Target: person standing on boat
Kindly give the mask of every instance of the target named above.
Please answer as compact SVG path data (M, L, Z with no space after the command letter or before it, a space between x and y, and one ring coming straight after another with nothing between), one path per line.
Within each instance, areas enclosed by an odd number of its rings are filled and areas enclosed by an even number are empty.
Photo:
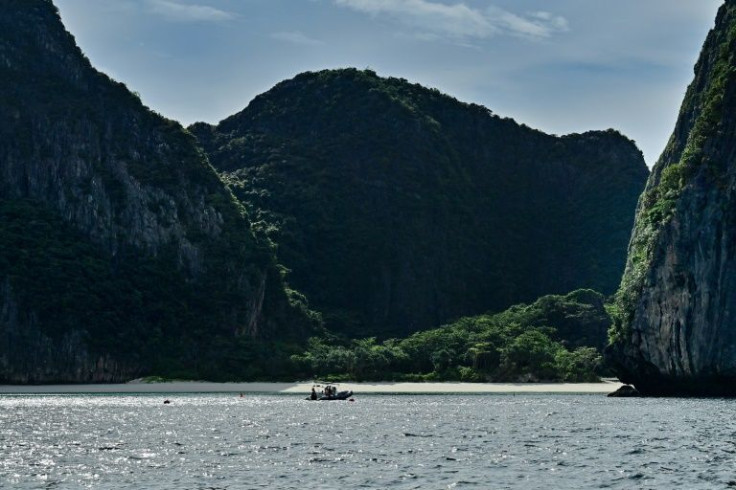
M317 400L317 394L314 387L313 386L311 390L311 394L310 396L311 400Z

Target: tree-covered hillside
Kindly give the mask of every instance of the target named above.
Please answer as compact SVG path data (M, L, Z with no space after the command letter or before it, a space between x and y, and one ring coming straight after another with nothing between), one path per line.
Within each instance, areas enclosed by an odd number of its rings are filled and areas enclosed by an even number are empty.
M501 313L467 317L439 328L415 333L405 339L392 339L380 342L373 338L355 340L312 338L306 353L293 356L295 373L302 377L325 379L423 381L427 380L516 382L531 381L562 381L575 382L596 381L602 372L601 352L611 320L605 308L602 295L590 290L578 290L564 296L552 295L543 297L532 304L516 305Z
M513 304L583 287L613 293L622 273L636 201L648 174L641 154L633 143L613 130L555 137L496 116L484 107L465 103L401 79L381 78L372 72L350 69L301 74L258 97L244 110L213 127L200 123L191 127L217 169L257 223L278 245L279 258L290 270L289 281L305 294L332 330L355 335L401 335L439 325L465 315L501 310Z

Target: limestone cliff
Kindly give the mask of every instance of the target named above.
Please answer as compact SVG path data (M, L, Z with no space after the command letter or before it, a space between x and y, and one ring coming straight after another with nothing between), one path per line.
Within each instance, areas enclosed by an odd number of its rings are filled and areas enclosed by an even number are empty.
M156 369L159 373L174 370L186 375L203 375L223 369L219 363L242 338L267 338L285 324L297 329L305 326L304 314L289 302L268 241L253 234L245 211L225 188L192 137L180 125L148 110L125 86L94 70L65 30L51 0L4 0L0 6L0 231L0 382L120 381Z
M494 115L485 107L463 103L438 91L395 78L382 78L369 70L343 69L301 74L256 97L246 109L212 127L200 123L192 128L208 152L212 162L259 223L278 242L280 259L292 270L291 280L323 314L329 328L353 335L398 335L438 326L461 316L495 311L548 294L588 287L610 294L616 290L622 272L637 199L649 174L639 151L631 141L612 130L556 137Z
M686 94L674 132L664 152L655 166L639 203L624 276L617 297L617 312L607 357L623 382L635 384L642 393L654 395L679 394L736 395L736 0L727 0L719 11L715 27L709 34L695 68L695 77Z

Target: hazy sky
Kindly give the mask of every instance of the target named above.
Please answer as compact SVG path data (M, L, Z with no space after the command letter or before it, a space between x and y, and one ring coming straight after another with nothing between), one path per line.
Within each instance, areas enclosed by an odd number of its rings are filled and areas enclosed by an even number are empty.
M664 148L672 129L697 56L722 0L55 0L65 24L95 66L140 93L146 105L185 124L201 120L214 123L243 109L254 96L303 71L350 66L373 69L383 76L397 76L435 88L464 101L482 104L498 114L550 133L561 134L614 127L636 141L651 166Z

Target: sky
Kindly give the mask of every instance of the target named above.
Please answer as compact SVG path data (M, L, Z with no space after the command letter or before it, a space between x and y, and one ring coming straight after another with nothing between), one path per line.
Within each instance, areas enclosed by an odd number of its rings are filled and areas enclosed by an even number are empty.
M65 24L94 66L140 94L143 102L151 108L186 125L196 121L215 123L245 108L255 96L301 72L344 67L371 68L382 76L401 77L439 90L463 101L482 104L497 114L552 134L566 134L613 127L637 142L651 168L671 135L686 88L693 76L693 67L722 0L105 0L54 0Z

